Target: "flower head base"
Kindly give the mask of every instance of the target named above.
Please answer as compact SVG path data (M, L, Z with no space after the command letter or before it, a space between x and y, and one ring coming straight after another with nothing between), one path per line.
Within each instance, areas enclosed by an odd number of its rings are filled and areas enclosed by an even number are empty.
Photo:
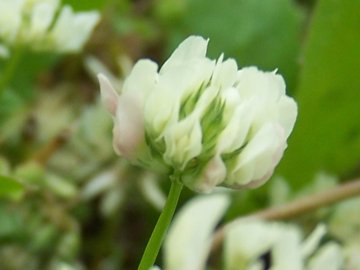
M254 67L248 67L239 70L234 59L223 60L222 54L217 61L206 58L207 40L196 36L191 36L184 41L158 71L158 66L150 60L141 60L136 63L132 71L124 83L121 95L118 95L104 75L99 75L102 97L108 109L114 118L114 145L116 152L135 163L148 168L166 169L180 174L184 184L197 191L208 191L218 185L240 188L245 187L256 187L267 180L280 160L286 147L286 141L293 128L297 113L297 106L293 99L285 95L285 84L283 78L275 72L263 72Z
M60 5L59 0L2 0L0 3L0 41L9 46L28 46L35 50L45 51L52 50L59 52L75 52L80 50L89 37L92 30L100 18L98 11L74 13L71 7L66 5L59 10ZM55 14L59 11L59 15Z

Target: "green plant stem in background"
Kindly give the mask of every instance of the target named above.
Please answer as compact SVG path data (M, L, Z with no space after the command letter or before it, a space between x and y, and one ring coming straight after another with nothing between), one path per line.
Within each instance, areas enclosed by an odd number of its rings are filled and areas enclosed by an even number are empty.
M14 74L19 63L23 53L23 48L19 47L14 50L14 51L9 60L6 64L4 70L1 72L0 77L0 96L5 90L7 86L11 80Z
M139 265L138 270L147 270L154 265L156 259L162 244L164 238L168 228L170 224L175 211L183 186L177 177L173 177L171 187L165 205L148 242Z

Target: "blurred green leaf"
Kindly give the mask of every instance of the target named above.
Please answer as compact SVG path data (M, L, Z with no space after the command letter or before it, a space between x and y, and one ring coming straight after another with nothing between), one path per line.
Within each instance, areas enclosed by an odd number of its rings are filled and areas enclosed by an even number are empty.
M10 211L8 202L2 201L0 203L0 241L3 243L4 240L16 240L21 241L21 239L24 239L25 233L23 229L24 224L24 220L21 217L20 211Z
M11 91L13 91L18 95L28 102L36 97L36 92L37 88L34 86L34 82L39 79L39 75L49 70L57 63L58 63L62 56L61 55L49 52L50 53L38 53L29 51L25 51L20 60L12 77L10 84Z
M0 175L0 197L15 198L17 198L21 196L24 189L23 185L19 183L16 179L13 178L8 176Z
M90 0L63 0L62 2L64 5L67 4L71 5L74 9L76 11L85 11L97 9L101 9L109 0L94 0L88 1Z
M5 91L4 93L0 94L0 126L3 126L4 122L8 120L11 115L17 112L23 108L25 102L24 101L19 95L10 89L9 91Z
M284 0L269 0L265 1L261 0L215 0L211 1L205 0L195 0L193 1L188 1L187 9L182 20L177 23L171 31L170 35L171 45L168 51L172 51L175 46L186 36L193 34L198 34L210 38L209 51L209 55L213 57L218 57L220 53L225 52L225 57L230 57L237 58L239 66L256 65L263 69L270 70L279 69L279 73L283 74L286 79L288 85L288 89L292 90L294 86L297 72L297 57L300 46L300 35L303 16L302 10L295 6L294 1Z
M301 186L312 179L315 172L319 170L326 170L334 174L346 175L360 163L360 101L359 97L360 83L359 69L360 65L360 0L320 0L315 11L305 50L303 69L301 75L299 87L296 98L299 105L299 115L295 130L289 142L289 148L279 170L292 181L294 186Z

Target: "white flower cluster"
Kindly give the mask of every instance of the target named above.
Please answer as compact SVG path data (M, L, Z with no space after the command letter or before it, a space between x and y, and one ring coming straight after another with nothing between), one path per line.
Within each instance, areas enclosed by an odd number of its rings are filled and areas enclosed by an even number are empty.
M71 7L67 5L60 8L60 0L0 0L0 41L4 44L0 44L0 52L5 56L8 52L8 46L28 46L35 50L51 50L61 52L74 52L80 50L89 37L94 27L98 22L100 17L99 13L95 11L74 13Z
M345 259L345 270L360 270L360 217L359 213L360 205L360 198L358 197L343 202L335 206L334 212L331 217L329 224L329 230L340 242L344 246L343 250Z
M324 225L318 225L314 231L304 241L300 230L295 225L257 220L247 220L232 226L225 231L223 262L225 270L261 270L265 269L288 270L338 270L342 269L344 259L339 245L334 242L328 242L319 248L320 242L326 231ZM217 194L193 199L180 211L170 229L164 245L164 270L201 270L206 269L206 262L208 258L213 238L213 231L226 210L229 203L228 198L222 194ZM159 268L155 266L154 270Z
M106 106L114 118L114 147L117 152L132 162L148 168L165 168L173 173L181 175L182 182L190 188L199 191L209 191L218 185L240 188L245 187L256 187L267 180L280 160L286 147L286 141L293 128L297 113L297 106L293 99L286 96L284 79L275 72L263 72L254 67L243 68L239 70L234 59L224 60L222 54L217 61L206 58L207 40L197 36L191 36L182 43L159 70L157 64L149 60L139 60L125 81L119 96L105 76L99 75L102 97Z

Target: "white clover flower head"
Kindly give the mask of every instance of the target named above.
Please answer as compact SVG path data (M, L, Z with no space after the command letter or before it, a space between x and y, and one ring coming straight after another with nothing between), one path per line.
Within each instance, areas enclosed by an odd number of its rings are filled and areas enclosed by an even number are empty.
M34 50L45 51L53 50L59 52L75 52L81 49L89 37L93 29L99 20L100 16L98 12L94 11L74 13L71 7L67 5L60 7L60 0L2 0L0 3L0 40L4 45L11 46L27 46ZM58 16L55 15L59 12Z
M293 128L297 114L297 106L294 100L286 95L284 79L275 72L263 72L254 67L238 68L234 59L224 60L222 54L217 61L206 58L206 53L208 40L198 36L191 36L182 42L160 69L152 60L141 60L137 62L126 79L119 96L105 76L99 74L102 98L114 121L114 147L116 152L135 163L148 168L163 168L181 175L182 182L192 190L208 192L218 185L239 188L247 187L251 188L262 184L271 176L275 167L280 160L287 145L286 141Z

